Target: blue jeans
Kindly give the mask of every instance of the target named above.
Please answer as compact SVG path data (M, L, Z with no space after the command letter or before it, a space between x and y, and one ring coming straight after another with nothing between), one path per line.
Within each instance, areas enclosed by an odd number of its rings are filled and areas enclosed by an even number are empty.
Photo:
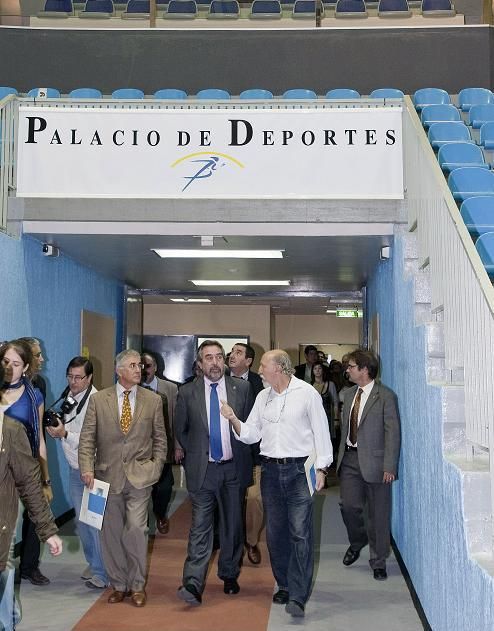
M13 631L21 618L19 606L15 598L14 585L14 576L15 570L13 565L10 560L13 558L13 540L12 542L11 552L9 555L9 560L5 569L0 572L0 631Z
M86 560L91 570L92 576L100 579L106 584L108 584L108 577L102 559L100 539L100 534L97 529L84 523L79 521L79 517L84 487L84 485L80 478L80 471L69 466L69 490L76 514L76 529L81 542Z
M268 463L262 462L261 489L266 519L266 537L273 573L279 588L287 590L290 598L304 605L309 597L313 573L313 501L309 491L303 462L284 464Z

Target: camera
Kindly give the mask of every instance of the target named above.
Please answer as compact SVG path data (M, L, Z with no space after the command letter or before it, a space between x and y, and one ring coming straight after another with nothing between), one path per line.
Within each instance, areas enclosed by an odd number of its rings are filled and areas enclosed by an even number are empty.
M59 248L55 246L45 243L42 246L42 253L44 256L51 257L58 257L59 255Z
M56 427L59 423L64 424L64 415L71 413L77 405L77 401L69 395L65 398L60 407L60 411L56 411L52 407L46 410L43 416L43 423L44 427Z

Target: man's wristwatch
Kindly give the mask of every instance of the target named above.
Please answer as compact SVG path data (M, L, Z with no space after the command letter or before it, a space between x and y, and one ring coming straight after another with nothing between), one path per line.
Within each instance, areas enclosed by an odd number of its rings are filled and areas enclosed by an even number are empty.
M47 487L51 486L51 480L49 479L45 480L44 480L42 484L43 484L43 486Z
M318 467L317 472L320 472L324 474L324 476L327 476L329 471L329 467L324 467L326 468L319 468Z

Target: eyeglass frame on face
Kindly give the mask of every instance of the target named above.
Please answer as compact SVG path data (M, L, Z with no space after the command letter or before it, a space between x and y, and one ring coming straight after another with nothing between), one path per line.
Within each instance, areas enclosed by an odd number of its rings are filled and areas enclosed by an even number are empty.
M351 368L353 369L354 368L358 368L358 365L357 364L353 365L351 364L347 364L347 370Z
M283 413L285 408L288 389L289 388L285 389L283 403L277 420L272 420L266 417L265 416L265 411L268 404L280 397L272 397L272 388L271 388L263 410L262 419L271 424L276 424L280 422Z
M120 368L134 370L138 367L141 371L145 366L145 364L141 363L143 362L137 363L138 362L133 362L127 365L121 365Z
M80 375L74 375L66 374L66 377L68 381L73 381L76 383L80 383L82 380L87 378L89 376L87 375L82 376Z

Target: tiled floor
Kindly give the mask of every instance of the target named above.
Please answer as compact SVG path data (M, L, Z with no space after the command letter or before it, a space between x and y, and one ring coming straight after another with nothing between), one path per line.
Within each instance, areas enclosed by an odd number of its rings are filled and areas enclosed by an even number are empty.
M415 609L395 558L391 557L388 563L388 581L379 583L373 579L368 563L368 551L364 550L360 559L350 568L343 567L341 561L348 544L345 531L338 508L338 487L331 487L316 499L316 565L314 589L306 610L306 618L293 621L280 606L272 605L267 631L280 631L298 626L311 631L350 631L354 630L377 631L417 631L423 628ZM79 576L85 565L77 538L73 534L73 526L69 524L62 530L65 546L63 556L53 560L45 554L41 567L52 582L48 587L35 587L23 581L20 588L20 596L23 612L23 618L17 631L69 631L102 594L98 591L87 589ZM173 508L179 506L185 498L185 492L179 489L176 495ZM109 625L103 617L94 631L104 631ZM167 622L165 609L163 623L160 629L175 631ZM190 617L186 627L195 630L194 620ZM134 631L131 627L123 624L120 631ZM238 621L232 618L232 631L238 627ZM180 569L177 569L177 585L180 580ZM201 631L209 631L202 621ZM214 631L215 625L212 619L210 629ZM148 631L159 631L150 627Z

